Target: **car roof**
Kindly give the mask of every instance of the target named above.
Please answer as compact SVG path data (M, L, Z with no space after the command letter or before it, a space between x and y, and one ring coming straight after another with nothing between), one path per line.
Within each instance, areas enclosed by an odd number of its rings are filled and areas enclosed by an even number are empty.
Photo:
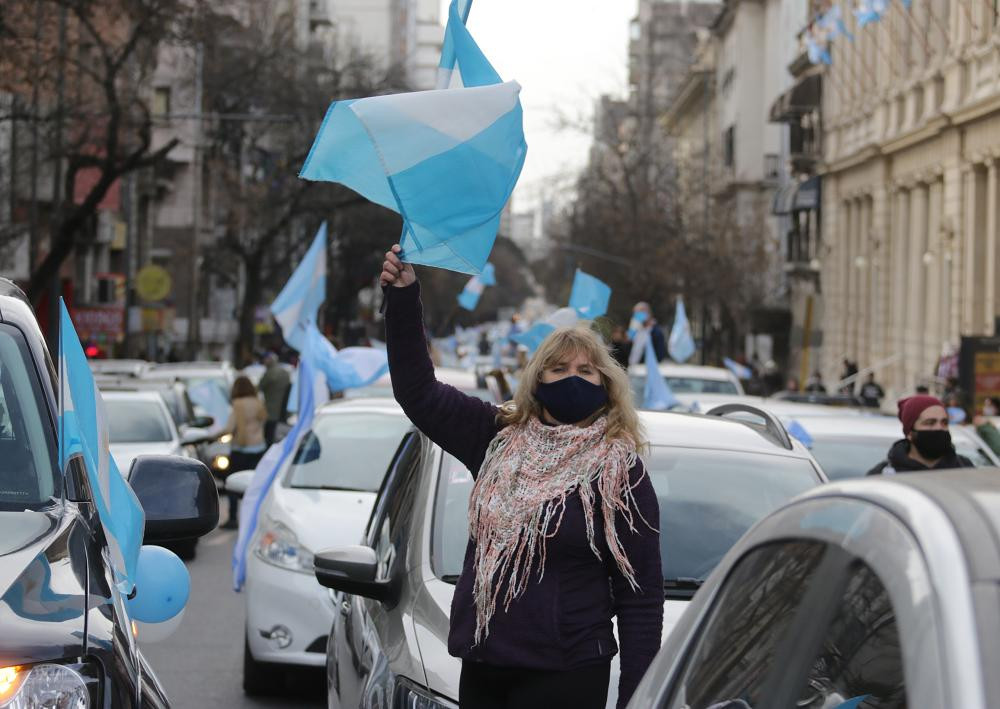
M930 500L945 513L951 522L966 552L970 575L973 581L1000 581L1000 468L981 468L920 472L874 478L846 479L805 492L797 500L804 501L816 498L838 497L861 499L888 509L912 528L919 527L922 522L920 501L913 498L912 491L917 492L924 501Z
M669 362L660 362L658 366L659 371L666 376L680 378L703 379L717 381L731 381L736 378L729 370L722 368L709 366L680 364ZM636 376L645 376L647 366L643 363L629 365L629 373Z
M812 460L812 456L800 442L791 439L791 450L777 443L772 436L765 433L762 426L758 426L742 420L726 417L676 412L642 411L638 413L651 446L663 446L697 448L712 450L738 451L778 455Z
M341 398L332 400L320 406L317 411L317 415L352 413L376 413L405 415L399 404L392 397L364 397L362 398Z
M162 402L163 400L158 391L154 390L118 389L109 389L107 390L101 389L101 395L106 400L136 400Z

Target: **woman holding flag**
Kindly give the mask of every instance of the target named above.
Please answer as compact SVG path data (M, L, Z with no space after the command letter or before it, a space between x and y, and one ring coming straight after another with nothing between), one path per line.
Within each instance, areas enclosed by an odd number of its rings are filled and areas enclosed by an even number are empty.
M622 654L618 706L624 707L659 647L662 627L663 597L656 494L637 452L644 444L626 375L594 332L581 328L560 328L548 336L525 368L515 400L498 408L437 381L425 342L419 287L413 267L400 261L398 244L385 255L380 281L386 289L386 340L394 395L410 419L426 435L463 463L477 479L469 503L469 538L462 572L457 582L450 615L449 652L463 660L459 699L463 709L568 706L599 709L606 704L611 659L617 652L611 617L616 617Z

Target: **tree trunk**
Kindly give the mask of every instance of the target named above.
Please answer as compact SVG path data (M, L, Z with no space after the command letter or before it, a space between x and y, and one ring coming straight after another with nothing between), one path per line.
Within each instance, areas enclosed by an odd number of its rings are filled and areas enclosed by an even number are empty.
M242 302L240 306L238 338L237 343L237 358L239 364L246 365L252 361L253 355L255 312L262 289L261 274L261 264L263 255L262 251L254 251L245 260L246 282Z

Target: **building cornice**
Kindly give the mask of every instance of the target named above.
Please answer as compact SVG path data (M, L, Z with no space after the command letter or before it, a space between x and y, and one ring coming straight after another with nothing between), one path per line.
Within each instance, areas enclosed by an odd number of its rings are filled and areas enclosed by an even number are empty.
M689 71L676 97L669 108L661 115L661 123L668 134L673 132L681 118L694 104L697 99L704 95L714 69L703 69Z

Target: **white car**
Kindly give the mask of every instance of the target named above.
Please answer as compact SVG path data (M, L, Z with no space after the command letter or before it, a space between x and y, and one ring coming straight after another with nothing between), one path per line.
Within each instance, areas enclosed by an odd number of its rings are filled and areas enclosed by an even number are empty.
M849 414L844 416L828 416L798 419L799 424L811 440L810 450L831 480L863 476L878 463L885 459L892 444L903 438L901 423L896 417L877 415L858 416ZM951 425L950 429L952 440L957 453L968 458L978 467L1000 467L1000 460L970 426Z
M737 377L727 369L717 367L660 362L658 368L672 392L679 397L683 395L697 396L702 395L719 395L742 396L744 392L742 385ZM641 403L646 379L647 369L644 363L629 365L628 372L636 400Z
M474 479L458 461L422 437L415 437L399 450L365 532L353 540L315 556L316 578L337 593L341 612L334 614L327 650L328 706L332 709L372 709L385 706L381 697L399 696L399 705L442 709L457 706L461 662L447 653L450 605L468 541L468 501ZM758 423L732 419L729 415L700 415L643 411L640 415L652 448L647 463L659 501L665 599L664 636L668 633L700 585L733 544L755 522L800 493L824 483L826 478L803 444L790 438L777 419L762 412L743 409L741 413L755 414ZM615 707L619 674L617 658L613 663L608 706Z
M183 455L185 444L163 399L157 391L129 390L104 390L102 394L108 416L111 453L120 471L126 476L134 459L139 455Z
M392 398L330 402L318 410L312 425L292 457L279 472L262 503L256 529L248 547L245 591L246 621L243 686L248 695L268 693L279 687L286 666L324 666L328 632L338 608L329 591L315 582L312 558L316 550L356 541L362 533L389 465L412 425ZM227 490L244 491L253 472L235 472L227 481Z
M437 381L450 385L463 392L493 403L500 403L488 389L480 386L476 374L472 371L460 368L450 367L435 367L435 377ZM393 396L390 374L386 374L368 386L345 390L344 395L347 399L359 398L384 397L390 398Z

